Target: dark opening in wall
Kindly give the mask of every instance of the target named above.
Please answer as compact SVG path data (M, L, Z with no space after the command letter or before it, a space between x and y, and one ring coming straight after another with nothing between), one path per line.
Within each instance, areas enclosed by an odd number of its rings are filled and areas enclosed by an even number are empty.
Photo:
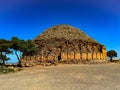
M58 56L58 61L62 60L61 59L61 55Z

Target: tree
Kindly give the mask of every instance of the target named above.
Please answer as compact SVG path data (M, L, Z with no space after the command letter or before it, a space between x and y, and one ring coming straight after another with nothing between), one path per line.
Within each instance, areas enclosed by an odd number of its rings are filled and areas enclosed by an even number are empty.
M18 60L19 66L21 64L20 57L19 51L21 53L22 46L23 44L22 45L23 42L19 39L16 37L12 37L10 44L10 48L14 50L14 52Z
M37 54L38 50L38 49L35 45L32 40L29 40L25 41L24 45L23 48L24 46L22 53L23 51L23 56L26 56L24 55L28 56L32 56L36 54Z
M0 54L0 60L3 62L0 64L5 65L5 61L7 61L11 59L6 56L7 55Z
M117 57L117 52L115 50L111 50L107 52L107 56L110 57L110 61L112 62L113 61L113 57Z
M11 40L11 49L13 49L18 60L19 64L20 65L21 65L21 61L20 60L21 56L25 56L26 54L26 56L30 55L31 56L36 54L38 50L37 46L36 48L35 45L32 40L26 40L28 41L21 40L16 37L13 37ZM21 53L18 53L19 52Z
M13 53L12 52L10 49L10 45L9 41L4 39L0 39L0 60L2 61L2 65L5 65L5 61L10 59L7 57L7 54Z

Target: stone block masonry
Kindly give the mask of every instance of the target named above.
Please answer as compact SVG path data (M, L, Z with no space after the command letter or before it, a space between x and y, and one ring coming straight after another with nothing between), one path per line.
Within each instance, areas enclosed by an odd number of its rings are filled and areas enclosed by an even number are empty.
M69 63L67 62L72 63L75 61L79 61L79 63L91 62L92 60L97 60L95 61L93 62L98 62L98 63L101 61L96 61L99 60L104 60L105 62L105 54L106 56L105 52L100 52L102 53L98 52L100 53L84 53L76 52L70 51L72 52L68 51L70 52L62 52L62 50L60 55L62 56L58 56L54 54L49 54L46 56L47 55L39 56L41 55L37 56L25 56L21 58L21 65L24 66L29 66L40 65L44 65L48 63L55 64L56 66L56 61L59 61L57 63L61 62L62 63Z
M41 34L36 37L33 41L35 44L39 49L38 53L36 55L32 56L26 56L23 52L23 57L21 59L21 65L24 66L44 65L48 65L46 66L53 64L57 65L57 63L91 63L103 62L105 61L107 56L106 53L106 47L103 45L98 43L98 42L91 38L87 35L81 30L72 26L68 25L59 25L52 27L45 31Z

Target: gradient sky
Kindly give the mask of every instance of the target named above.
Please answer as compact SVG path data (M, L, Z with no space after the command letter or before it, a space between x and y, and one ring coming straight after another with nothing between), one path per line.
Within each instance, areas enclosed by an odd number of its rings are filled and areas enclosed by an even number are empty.
M118 53L119 58L120 56L120 37L119 39L120 33L120 1L118 0L59 0L61 1L53 0L0 0L0 38L2 38L10 40L12 36L16 36L20 38L21 39L25 39L25 40L29 39L33 39L38 35L44 31L52 26L60 24L68 24L76 27L81 29L91 37L107 47L107 50L115 49Z

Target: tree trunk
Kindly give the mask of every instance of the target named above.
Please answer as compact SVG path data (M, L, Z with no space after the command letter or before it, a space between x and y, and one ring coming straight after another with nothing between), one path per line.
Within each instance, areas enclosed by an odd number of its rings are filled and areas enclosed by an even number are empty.
M112 62L113 61L111 56L110 58L110 62Z
M3 55L1 51L0 55L1 53L1 58L2 62L1 64L4 66L5 64L4 56L2 56Z
M5 60L3 58L3 63L1 64L5 65Z
M15 51L15 55L17 56L18 62L19 67L21 64L21 63L18 53L17 55L17 51Z
M3 65L5 65L5 59L3 57ZM5 54L5 58L8 58L6 56L6 52Z

